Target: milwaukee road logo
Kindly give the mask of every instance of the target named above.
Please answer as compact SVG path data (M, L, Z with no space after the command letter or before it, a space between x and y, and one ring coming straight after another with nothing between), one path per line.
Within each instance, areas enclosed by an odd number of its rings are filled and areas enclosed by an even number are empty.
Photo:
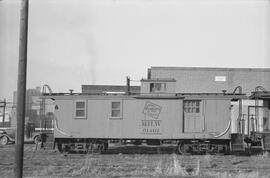
M143 120L141 120L141 122L142 134L147 135L160 135L161 133L161 121L159 118L160 112L161 114L162 107L158 105L148 101L145 104L144 108L142 112L144 115L145 116Z
M145 104L145 106L142 113L146 116L148 116L155 119L158 119L159 115L161 111L162 107L158 105L148 101Z
M147 127L159 127L161 124L161 120L142 120L142 126Z

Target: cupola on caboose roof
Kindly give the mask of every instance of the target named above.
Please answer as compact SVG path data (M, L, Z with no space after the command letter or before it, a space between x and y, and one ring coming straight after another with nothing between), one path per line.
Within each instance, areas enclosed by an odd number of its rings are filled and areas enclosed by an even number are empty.
M171 94L175 95L175 86L176 80L172 78L152 78L150 79L142 79L141 82L141 94L167 94L165 95Z

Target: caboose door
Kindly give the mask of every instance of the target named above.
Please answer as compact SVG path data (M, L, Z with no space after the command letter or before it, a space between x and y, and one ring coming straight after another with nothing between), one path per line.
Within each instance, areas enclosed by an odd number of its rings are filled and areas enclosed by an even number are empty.
M184 128L184 132L201 132L203 131L203 127L202 110L202 101L198 100L185 100L184 103L184 109L183 107L184 113Z

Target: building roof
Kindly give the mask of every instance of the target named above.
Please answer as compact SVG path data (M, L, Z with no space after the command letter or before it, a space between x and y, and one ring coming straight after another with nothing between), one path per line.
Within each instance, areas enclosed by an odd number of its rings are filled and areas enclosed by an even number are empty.
M127 90L127 86L123 85L83 85L81 86L82 88L82 93L94 93L111 92L126 92ZM139 94L140 90L140 86L130 86L130 92L138 92Z
M246 71L263 72L270 72L270 68L234 68L212 67L174 67L158 66L153 66L149 69L156 69L163 70L161 69L168 70L192 70L197 71L195 70L204 71Z
M153 78L149 79L142 79L141 82L175 82L177 81L173 78Z
M176 78L175 88L175 92L184 93L203 93L210 92L208 93L221 92L223 89L231 93L237 86L241 86L244 93L251 93L258 86L262 86L270 91L270 68L238 68L204 67L150 67L148 76L151 78Z

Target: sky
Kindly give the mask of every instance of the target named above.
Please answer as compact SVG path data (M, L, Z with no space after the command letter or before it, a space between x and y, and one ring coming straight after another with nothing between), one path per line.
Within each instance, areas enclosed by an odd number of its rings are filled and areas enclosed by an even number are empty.
M270 0L45 0L30 0L29 8L27 74L27 88L33 88L47 84L52 88L53 92L66 92L70 89L74 89L74 92L81 92L81 84L103 84L124 85L126 76L130 76L131 80L139 80L147 77L147 68L154 66L199 67L223 67L270 68ZM12 102L12 94L17 88L18 54L19 50L19 32L20 0L0 0L0 100L6 99ZM139 82L132 82L131 85L139 85Z

